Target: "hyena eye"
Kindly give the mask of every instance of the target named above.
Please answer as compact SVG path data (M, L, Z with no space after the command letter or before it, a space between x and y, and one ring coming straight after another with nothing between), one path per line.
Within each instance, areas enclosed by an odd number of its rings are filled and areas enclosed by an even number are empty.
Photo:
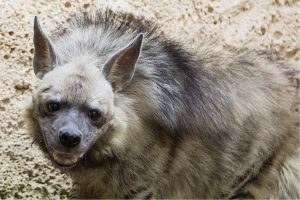
M56 112L56 111L60 110L60 104L56 102L48 102L47 104L47 108L49 112Z
M96 109L92 109L88 112L88 116L91 120L95 121L101 117L101 113L97 110Z

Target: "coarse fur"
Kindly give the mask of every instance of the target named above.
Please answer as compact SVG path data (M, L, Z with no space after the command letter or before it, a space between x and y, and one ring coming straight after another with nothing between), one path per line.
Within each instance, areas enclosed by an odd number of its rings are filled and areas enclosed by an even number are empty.
M151 22L125 13L116 13L109 10L88 14L76 15L61 29L48 38L51 44L42 46L48 49L51 55L48 60L39 60L38 52L35 53L34 66L39 70L42 62L45 71L35 71L42 80L33 98L33 102L27 111L27 120L30 124L30 133L47 155L52 150L47 144L48 136L49 116L44 115L42 106L49 95L59 95L72 106L91 100L96 100L103 111L104 121L90 132L82 132L83 135L100 134L74 167L68 169L75 183L74 194L76 198L300 198L300 184L299 139L296 118L290 110L291 102L294 97L286 91L289 83L280 70L284 64L274 53L258 51L215 52L211 49L199 50L194 54L186 50L178 43L161 36ZM113 76L104 74L106 62L141 33L145 34L140 53L136 62L133 77L121 89L115 90ZM88 123L83 116L77 123ZM60 115L67 115L67 111Z

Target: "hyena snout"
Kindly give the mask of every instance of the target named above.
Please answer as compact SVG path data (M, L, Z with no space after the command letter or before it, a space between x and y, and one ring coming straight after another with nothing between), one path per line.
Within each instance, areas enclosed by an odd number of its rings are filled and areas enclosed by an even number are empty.
M59 137L60 143L64 146L68 148L73 148L79 145L81 140L82 134L79 130L73 129L68 127L64 127L59 130Z

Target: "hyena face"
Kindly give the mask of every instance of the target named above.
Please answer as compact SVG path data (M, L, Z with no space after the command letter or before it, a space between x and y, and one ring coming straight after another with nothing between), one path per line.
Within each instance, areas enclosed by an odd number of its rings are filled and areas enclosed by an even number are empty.
M83 56L76 60L62 62L55 49L54 45L42 30L36 17L34 28L34 43L35 47L34 64L34 73L42 80L33 99L34 105L35 118L39 125L44 142L51 156L56 163L62 166L74 166L77 162L107 130L114 118L114 94L124 88L130 81L134 73L135 65L139 55L142 43L143 35L139 35L128 45L114 54L106 61L100 61L96 56L88 55ZM105 63L100 66L99 63Z
M43 135L44 142L53 158L58 164L65 165L71 165L77 162L77 161L103 133L104 129L108 126L114 114L113 97L113 90L109 83L104 77L96 66L89 65L89 71L84 70L85 65L76 63L68 63L68 64L57 67L45 75L35 97L36 112L38 112L37 119Z

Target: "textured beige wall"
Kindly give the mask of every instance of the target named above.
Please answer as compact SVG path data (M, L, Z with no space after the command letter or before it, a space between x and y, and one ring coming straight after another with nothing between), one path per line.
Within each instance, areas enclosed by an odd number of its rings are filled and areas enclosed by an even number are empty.
M78 10L88 10L96 8L103 8L107 6L117 9L132 11L139 15L144 15L160 25L162 29L162 33L178 39L186 45L196 49L199 48L199 41L206 40L217 40L220 48L228 48L235 47L242 48L265 49L274 48L290 62L290 67L299 71L300 57L300 0L147 0L136 0L82 1L78 0L68 1L51 0L47 1L36 0L32 1L26 0L0 0L0 123L0 199L6 197L65 197L71 185L71 181L57 170L44 158L35 145L31 145L32 141L28 136L21 115L25 102L30 96L36 82L31 65L33 48L32 41L33 16L38 15L46 31L53 30L57 21L61 21L71 12ZM299 84L299 77L294 75L294 82Z

